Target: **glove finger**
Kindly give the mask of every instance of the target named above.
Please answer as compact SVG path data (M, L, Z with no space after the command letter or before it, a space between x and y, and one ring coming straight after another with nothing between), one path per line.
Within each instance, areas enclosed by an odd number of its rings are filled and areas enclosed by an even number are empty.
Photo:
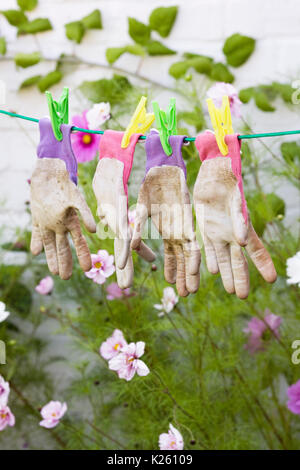
M130 240L129 238L126 240L118 238L115 238L114 243L115 263L117 268L122 269L124 269L129 257L130 255L131 257L130 250Z
M235 293L234 281L233 276L231 265L231 261L229 245L221 244L219 243L214 245L215 250L218 264L222 280L225 290L229 293Z
M219 272L219 268L216 254L215 249L212 243L206 235L203 235L203 240L206 259L206 263L208 271L212 274L216 274Z
M146 222L148 218L148 211L147 206L143 203L138 203L136 207L136 213L133 233L131 243L131 248L135 250L139 248L141 243L143 230Z
M31 238L30 249L32 254L36 256L36 255L40 254L43 248L43 243L39 227L37 226L39 225L33 225Z
M233 272L235 291L238 298L244 299L248 297L249 293L250 286L249 279L248 264L242 250L239 245L233 244L230 246L231 262Z
M138 249L135 250L139 256L140 256L145 260L149 262L153 262L156 258L156 257L155 253L151 250L152 249L143 242L142 241Z
M109 226L108 225L107 219L105 214L103 210L102 209L101 203L100 205L99 203L97 210L97 214L101 222L104 226L105 227Z
M74 215L69 222L67 227L72 237L74 244L79 263L84 272L89 271L92 267L92 262L90 252L86 240L82 234L79 220L74 210Z
M191 275L195 275L199 273L200 264L201 260L201 254L199 246L196 240L193 240L183 243L183 250L185 258L185 266L187 273Z
M96 232L96 224L93 216L91 211L86 202L83 196L80 192L78 188L75 187L74 196L74 202L73 207L79 211L81 215L83 223L89 232L94 233Z
M164 272L165 280L169 283L174 285L176 281L177 267L176 257L172 247L168 242L164 240Z
M242 199L240 191L237 185L232 197L231 206L231 217L234 237L239 245L244 246L247 244L248 231L248 227L245 221L242 209Z
M57 258L56 245L55 234L53 231L47 230L43 230L42 233L42 237L46 258L49 269L52 274L57 275L59 274L59 270Z
M176 287L179 295L183 297L187 296L189 293L186 286L186 276L185 263L185 259L182 246L178 245L174 245L174 250L176 258L177 266Z
M262 276L267 282L272 283L276 281L277 275L273 262L268 252L260 239L257 235L251 223L250 224L249 228L248 243L245 248L247 252L251 258L256 267Z
M72 258L72 254L66 233L56 233L56 244L59 273L62 280L67 280L71 277L72 273L72 264L73 266Z
M132 286L134 270L132 256L130 252L129 258L128 256L127 262L124 268L125 269L122 269L116 268L116 273L118 286L122 289L124 289L128 288Z

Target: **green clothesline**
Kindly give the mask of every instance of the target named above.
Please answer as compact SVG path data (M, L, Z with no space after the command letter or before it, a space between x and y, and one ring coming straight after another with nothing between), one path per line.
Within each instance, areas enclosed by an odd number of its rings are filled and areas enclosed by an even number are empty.
M273 137L278 136L289 135L300 134L300 130L294 130L290 131L284 131L267 133L239 135L237 139L249 139L267 137ZM0 113L10 116L38 123L39 119L34 118L3 110L0 109ZM72 131L78 131L86 133L95 134L102 134L105 132L100 130L99 131L87 129L80 128L73 125ZM186 137L185 140L187 142L191 142L195 141L195 137ZM142 135L139 140L146 140L146 135Z

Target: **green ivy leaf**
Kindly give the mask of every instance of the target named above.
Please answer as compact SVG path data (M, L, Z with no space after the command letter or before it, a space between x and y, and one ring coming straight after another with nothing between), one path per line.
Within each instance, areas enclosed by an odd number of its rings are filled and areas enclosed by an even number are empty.
M149 27L143 23L131 17L128 18L129 30L129 34L133 40L137 43L144 45L147 44L150 39L151 31Z
M127 52L131 54L141 56L145 55L145 49L139 44L132 44L134 45L129 45L125 47L126 51Z
M240 90L239 95L239 99L244 103L248 103L254 95L254 90L256 90L252 87L248 87L250 88L247 88Z
M68 39L69 39L76 42L76 43L80 43L83 37L85 32L85 28L82 22L80 21L75 21L67 24L65 24L66 35Z
M95 9L95 10L81 20L83 24L86 29L101 29L103 28L102 21L101 13L99 9Z
M177 16L178 10L178 6L173 6L169 7L160 7L153 10L149 18L149 25L151 29L157 31L161 37L167 37L170 33L172 29Z
M212 64L214 61L212 57L211 59L211 57L199 54L187 52L186 52L182 55L187 59L200 58L204 58L209 60Z
M282 143L280 148L282 155L285 160L289 162L293 162L296 158L300 161L300 145L296 144L298 143L294 141L290 142L286 142Z
M21 10L27 11L31 11L36 8L37 4L38 4L38 0L17 0L17 2Z
M211 74L213 65L211 59L203 56L204 57L196 57L189 60L189 66L194 68L198 73L206 74L207 75Z
M281 97L286 103L292 103L292 95L295 91L295 88L294 88L288 84L284 84L276 82L273 82L272 86L274 89Z
M255 47L255 41L253 38L236 33L226 39L223 47L223 51L226 57L228 64L234 67L238 67L245 63L254 51Z
M41 56L39 52L36 52L32 53L28 53L30 54L22 53L17 53L14 58L15 62L16 65L25 68L32 66L40 62L41 58Z
M7 48L6 47L6 39L3 37L1 37L0 40L0 53L1 55L5 55L6 53Z
M21 24L18 29L18 34L34 34L45 31L52 30L52 26L48 18L37 18L35 20Z
M112 79L102 79L94 81L84 81L79 88L86 98L91 101L95 103L104 102L108 101L112 106L121 102L126 96L128 92L132 90L132 85L126 77L115 74Z
M22 82L20 86L20 89L22 89L35 85L41 80L42 76L40 75L36 75L34 76L29 78Z
M276 109L272 106L266 93L262 91L256 90L255 89L254 96L255 102L257 107L261 110L267 112L274 112L275 110Z
M172 64L169 69L169 74L175 78L176 79L178 79L185 75L187 71L189 68L189 62L187 61L181 61Z
M212 68L212 63L211 59L204 56L196 56L196 57L183 61L172 64L169 69L169 74L177 79L185 75L189 68L194 68L198 73L202 73L208 75L210 75Z
M149 55L153 56L162 55L172 55L176 54L176 51L173 50L168 48L158 41L150 41L146 46L147 51Z
M120 57L126 52L126 47L116 47L114 48L108 48L106 51L106 58L109 64L112 64Z
M225 64L220 63L216 63L212 65L210 77L214 80L228 83L232 83L234 81L234 77L233 75L226 66Z
M41 92L44 92L49 89L53 85L58 83L62 80L63 76L62 72L58 70L56 70L49 73L43 77L41 79L38 83L38 87Z
M13 26L19 26L22 24L27 22L28 21L26 15L22 12L24 11L16 10L7 10L3 11L3 9L1 12L6 18L9 23Z

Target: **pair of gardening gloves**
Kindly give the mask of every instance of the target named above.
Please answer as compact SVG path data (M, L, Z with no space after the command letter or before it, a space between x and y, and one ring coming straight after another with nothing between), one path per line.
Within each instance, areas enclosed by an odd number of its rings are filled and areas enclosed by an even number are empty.
M146 140L147 159L145 176L139 192L134 230L128 224L128 181L131 171L134 152L139 135L132 135L128 147L121 148L123 133L106 130L100 142L100 159L93 181L93 187L98 205L97 213L102 223L110 228L115 236L114 247L117 278L120 288L126 288L132 284L133 268L131 249L135 249L141 257L150 262L155 259L154 252L142 242L142 232L149 216L163 239L164 247L164 271L166 282L175 283L180 297L198 291L200 276L199 272L201 256L194 229L192 210L186 180L186 170L181 152L184 136L170 136L169 141L172 148L172 155L168 157L162 149L159 134L152 130ZM197 138L196 143L202 163L194 189L194 203L205 251L208 270L214 274L220 272L225 289L241 298L246 298L249 292L249 281L248 266L241 247L245 246L247 252L266 281L275 282L276 271L269 255L254 230L249 219L242 184L239 140L236 136L226 136L229 152L227 157L221 156L213 133L206 132ZM66 234L71 233L80 265L85 272L91 268L91 259L87 244L81 232L77 211L81 212L83 223L90 232L97 231L94 219L70 172L74 156L69 145L70 126L66 126L66 136L56 152L50 151L54 144L58 147L57 141L48 146L49 136L44 140L41 131L41 140L38 151L39 158L31 182L31 199L33 222L31 249L33 254L38 254L44 246L50 271L67 280L72 274L72 257ZM62 154L71 156L67 161Z

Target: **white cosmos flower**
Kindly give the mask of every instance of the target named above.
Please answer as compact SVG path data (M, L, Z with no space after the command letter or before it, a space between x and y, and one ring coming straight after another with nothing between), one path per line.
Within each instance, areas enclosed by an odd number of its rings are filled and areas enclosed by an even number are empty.
M172 287L168 287L163 290L162 304L156 304L155 303L154 308L160 311L157 316L162 316L166 313L168 313L172 311L174 307L178 302L178 297L175 292L175 291Z
M102 103L97 103L93 105L93 106L86 114L87 122L88 120L89 129L97 130L98 129L110 118L110 103L100 102Z
M0 302L0 323L6 320L10 314L9 312L5 310L6 308L5 304L1 301Z
M300 286L300 251L298 251L294 256L288 259L287 260L287 275L289 279L287 279L287 284L298 284L299 288Z

